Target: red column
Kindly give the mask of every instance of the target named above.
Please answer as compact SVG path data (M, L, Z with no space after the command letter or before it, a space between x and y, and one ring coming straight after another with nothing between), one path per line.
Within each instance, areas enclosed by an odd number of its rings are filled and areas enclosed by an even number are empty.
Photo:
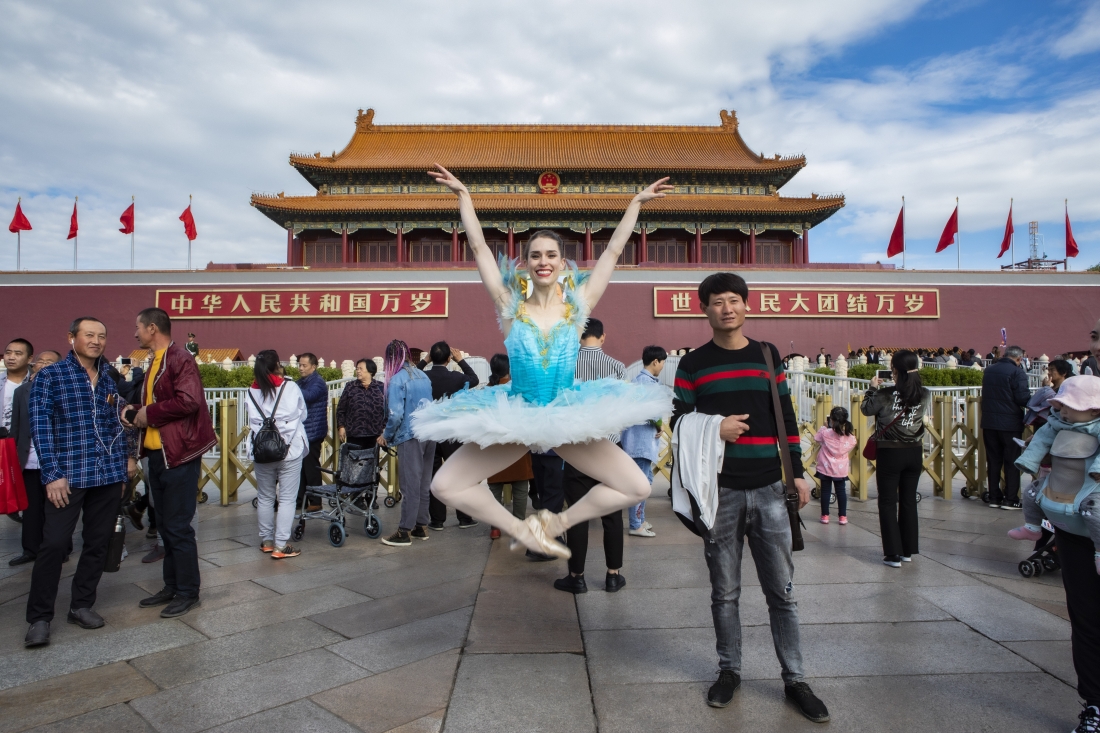
M696 264L701 264L702 236L701 228L697 223L696 227L694 240L693 255L690 261Z
M452 227L452 262L458 262L462 260L462 253L460 248L459 235L457 226Z
M756 264L757 260L755 226L754 224L750 229L749 242L748 261L747 259L748 264Z
M294 262L294 257L293 244L294 246L293 228L287 228L287 266L293 266Z
M406 261L404 248L403 231L399 222L396 235L397 259L398 264Z
M639 265L648 261L648 250L646 226L643 224L641 227L639 246L636 255L636 261Z
M593 253L591 231L590 226L586 225L585 230L585 236L582 256L585 261L593 260Z
M512 225L509 224L507 232L507 255L509 259L515 259L515 248L514 233Z
M803 237L803 263L810 263L809 252L809 230L808 228L804 230Z
M346 224L342 229L342 261L345 265L350 262L348 232Z

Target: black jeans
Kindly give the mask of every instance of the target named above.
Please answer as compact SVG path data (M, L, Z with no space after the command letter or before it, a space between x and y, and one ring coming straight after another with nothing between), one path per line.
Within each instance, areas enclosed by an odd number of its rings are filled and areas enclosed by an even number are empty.
M123 484L115 483L102 486L71 490L68 504L60 509L45 499L42 539L32 573L26 616L27 622L52 621L61 573L63 557L69 552L78 518L83 514L82 531L83 547L72 583L70 608L91 608L96 600L96 590L105 565L107 546L120 510Z
M461 445L454 441L445 441L436 444L436 449L433 460L432 473L433 478L441 467L444 461L452 455ZM436 494L430 492L429 505L429 517L432 524L444 524L447 517L447 506L434 495ZM467 524L475 522L468 514L456 509L456 515L460 524Z
M621 510L602 517L603 540L607 569L612 570L622 569L624 544L623 515ZM584 573L589 537L589 520L568 529L566 533L567 545L572 553L567 565L570 572L578 575ZM566 464L564 474L564 496L570 505L574 504L599 482ZM544 508L550 508L544 504Z
M565 497L563 485L564 481L564 460L558 456L532 453L531 457L533 473L530 495L532 500L532 506L536 509L546 509L554 513L562 511L564 505Z
M324 438L313 441L309 441L309 452L303 457L299 490L296 504L301 508L307 486L319 486L322 482L322 475L320 469L320 456Z
M1094 559L1095 546L1089 537L1056 530L1055 539L1066 595L1068 613L1071 622L1072 656L1078 679L1078 693L1088 705L1100 706L1100 575L1097 574Z
M23 469L22 474L28 501L28 505L23 514L23 521L21 531L21 541L23 552L30 556L37 556L43 533L45 494L41 481L41 472L37 469Z
M919 554L917 505L916 500L917 486L923 470L923 450L920 443L905 447L895 448L878 447L877 464L878 503L883 552L887 556L901 555L908 556Z
M159 534L164 551L163 572L165 587L182 597L193 598L199 596L200 580L197 551L196 534L192 523L197 507L197 486L201 471L201 457L170 469L165 466L163 451L149 452L149 474L147 478L153 504L156 508Z
M1022 438L1022 432L991 430L983 430L983 440L986 451L987 474L989 497L991 503L1019 503L1021 479L1020 470L1015 466L1015 462L1021 455L1022 449L1012 438ZM1004 473L1004 489L1002 494L1000 483L1002 468Z

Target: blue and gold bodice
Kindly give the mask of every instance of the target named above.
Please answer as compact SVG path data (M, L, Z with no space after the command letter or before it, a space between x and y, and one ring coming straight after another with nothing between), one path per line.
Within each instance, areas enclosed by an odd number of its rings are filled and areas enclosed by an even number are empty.
M518 260L507 261L500 259L503 281L512 293L512 302L501 316L502 320L512 320L512 327L504 343L509 356L511 376L511 393L537 405L545 405L574 384L576 364L580 345L579 332L588 318L588 307L578 293L578 288L587 278L587 273L579 273L573 261L567 261L566 276L560 286L566 309L564 316L548 332L544 332L527 314L525 304L529 279L517 271Z

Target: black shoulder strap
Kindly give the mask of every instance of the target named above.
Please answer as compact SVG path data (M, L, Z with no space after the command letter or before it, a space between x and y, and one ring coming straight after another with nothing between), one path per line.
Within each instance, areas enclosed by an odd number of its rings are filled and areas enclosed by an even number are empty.
M794 483L793 463L784 422L780 398L777 385L774 362L771 353L772 347L770 343L761 341L760 343L765 363L768 369L768 377L772 399L779 451L784 471L785 480L788 493L796 494L797 490Z
M255 399L250 388L248 392L250 399L260 413L262 420L268 420L268 415L263 410L259 403ZM274 405L271 417L273 420L277 413L277 409L286 383L285 381L281 384L277 394L277 398Z

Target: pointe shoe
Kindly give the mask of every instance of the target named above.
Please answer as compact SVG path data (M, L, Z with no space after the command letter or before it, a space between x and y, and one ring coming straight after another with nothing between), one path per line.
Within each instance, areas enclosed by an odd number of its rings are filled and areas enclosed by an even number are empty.
M1030 529L1025 526L1021 526L1008 531L1008 536L1013 539L1018 540L1036 541L1040 539L1042 535L1040 531L1035 531Z
M565 533L566 529L563 524L560 514L555 514L546 509L538 510L536 515L547 537L559 537Z
M566 559L572 557L569 548L547 535L537 515L530 515L522 523L523 528L511 542L510 549L516 549L523 545L534 552L559 558Z

